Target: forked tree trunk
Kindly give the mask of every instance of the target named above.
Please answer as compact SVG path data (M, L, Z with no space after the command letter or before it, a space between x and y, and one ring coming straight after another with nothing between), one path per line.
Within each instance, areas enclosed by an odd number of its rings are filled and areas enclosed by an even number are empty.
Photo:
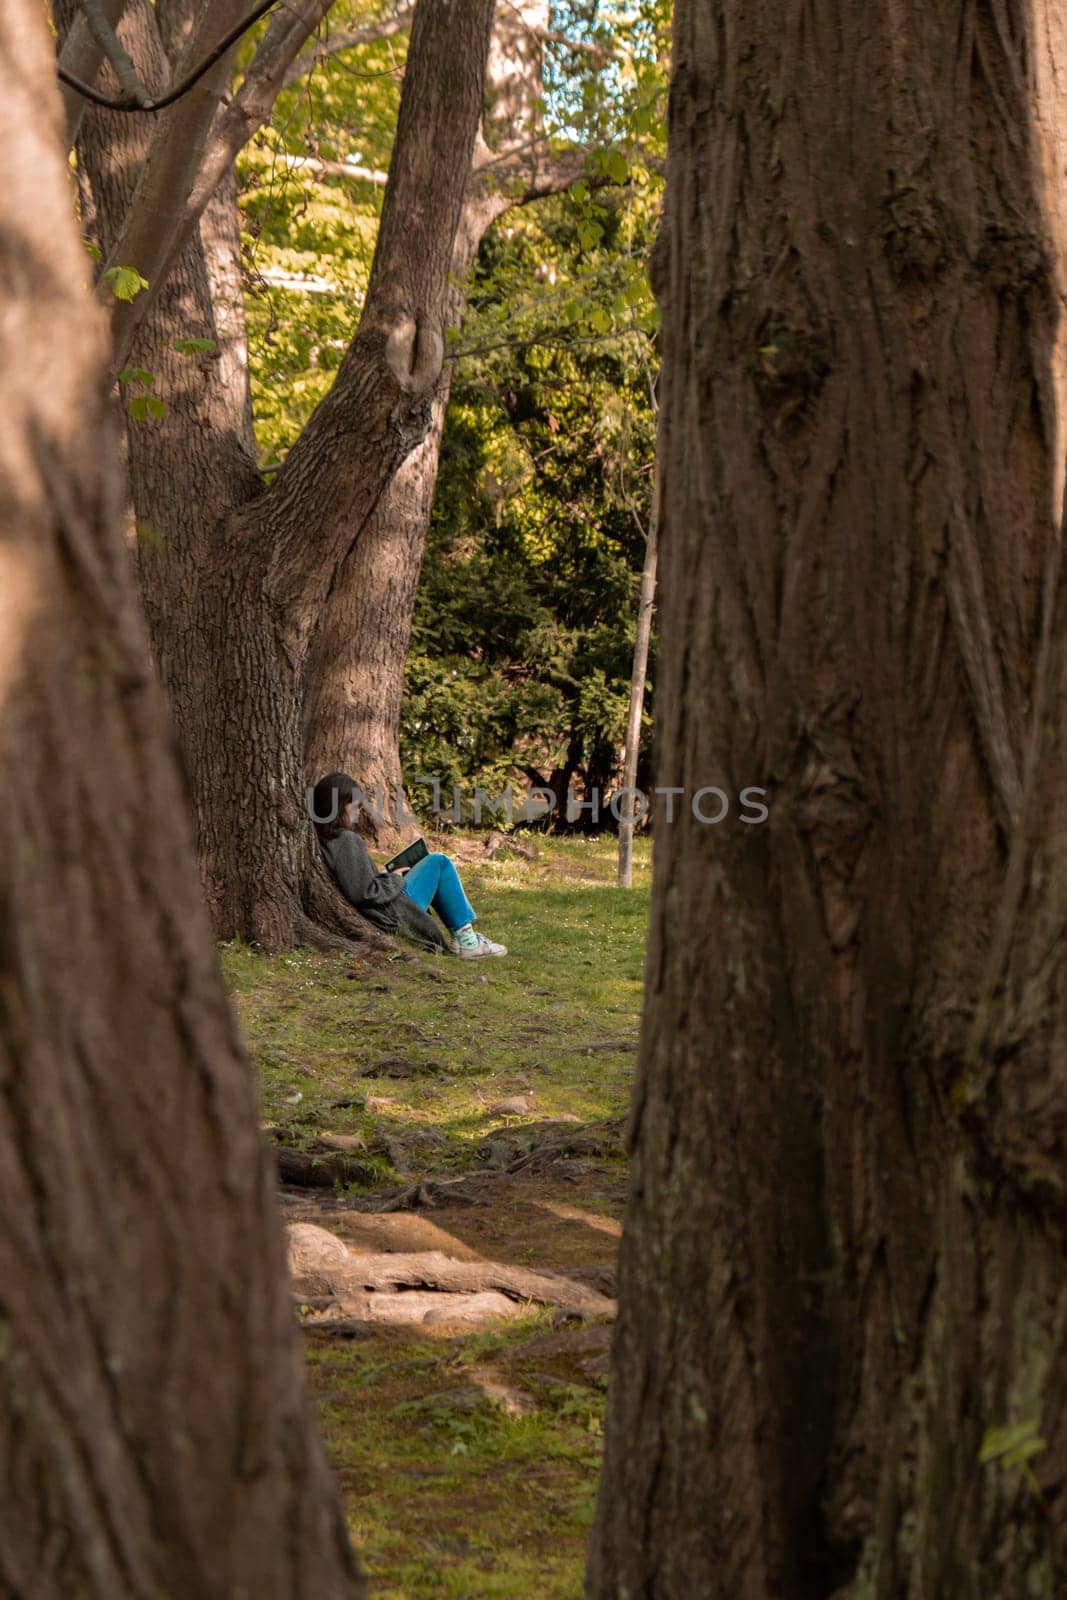
M194 1596L217 1600L363 1596L338 1498L305 1392L269 1162L261 1146L253 1081L226 1002L197 883L192 828L119 527L120 499L103 318L90 296L86 258L74 225L51 43L37 0L7 0L0 13L0 133L6 173L0 204L0 370L0 756L6 776L0 799L0 1408L0 1593L12 1596Z
M1065 215L1067 18L1050 0L785 8L766 0L677 0L667 210L658 784L769 788L769 823L700 825L687 804L657 815L655 889L606 1453L587 1591L594 1600L825 1600L1021 1600L1067 1587L1067 1090L1063 953L1067 919L1067 593L1059 564ZM987 1431L1016 1424L1045 1442L1028 1467L979 1460Z

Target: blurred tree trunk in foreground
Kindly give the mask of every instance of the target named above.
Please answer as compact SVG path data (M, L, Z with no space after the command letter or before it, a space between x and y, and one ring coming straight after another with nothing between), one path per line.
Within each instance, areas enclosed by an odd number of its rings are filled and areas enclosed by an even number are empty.
M0 14L0 133L6 173L0 208L0 369L0 760L4 773L0 817L0 1589L7 1596L279 1600L363 1596L331 1473L306 1398L269 1162L261 1146L253 1083L223 993L198 885L190 820L119 527L119 473L109 406L104 318L90 298L88 259L77 236L49 33L36 0L6 0Z
M1063 490L1063 280L1067 225L1067 13L1049 0L786 8L765 0L677 0L666 228L656 278L665 313L659 785L768 785L772 814L764 827L656 818L656 877L607 1446L587 1593L596 1600L1019 1599L1067 1592L1067 1023L1063 960L1067 919L1067 585L1057 543ZM1025 1468L997 1429L1032 1440Z

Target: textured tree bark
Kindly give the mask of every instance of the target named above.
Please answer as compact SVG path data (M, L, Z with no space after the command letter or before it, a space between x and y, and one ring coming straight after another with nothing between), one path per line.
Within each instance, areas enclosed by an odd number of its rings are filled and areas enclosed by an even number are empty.
M405 669L419 581L429 528L452 371L446 366L435 392L430 430L384 491L360 539L353 546L326 603L309 662L307 696L304 713L306 770L310 782L330 770L345 770L357 777L366 793L386 797L383 822L367 817L368 829L388 847L412 830L397 825L396 794L402 778L399 733ZM543 35L548 23L548 0L527 0L497 8L487 70L485 138L475 159L453 252L448 323L458 326L465 310L464 284L489 226L503 213L537 193L562 188L582 174L580 165L547 175L540 147ZM508 181L496 170L501 158L518 162Z
M78 11L69 30L64 29L65 36L59 62L62 68L84 83L92 85L103 61L103 50L91 30L84 13ZM82 94L63 84L60 90L63 101L66 120L68 146L74 146L88 101ZM100 12L105 21L114 28L121 15L126 0L102 0Z
M369 803L360 824L382 848L400 840L414 825L405 828L398 800L402 780L399 731L407 655L438 470L441 438L450 381L443 374L434 397L428 434L396 472L344 564L335 589L327 599L310 658L304 709L305 771L310 784L329 771L347 771L358 780ZM407 796L408 806L419 801L415 788Z
M260 1140L253 1082L225 998L198 889L185 796L119 529L120 488L110 403L104 318L91 299L86 257L74 226L51 42L36 0L8 0L0 13L0 136L6 156L0 227L4 311L0 332L0 759L7 777L0 795L0 1488L0 1589L5 1595L286 1600L366 1594L347 1543L339 1500L305 1393L268 1158Z
M770 1596L882 1600L1055 1594L1067 1584L1067 1327L1064 1012L1067 589L1061 571L1065 155L1064 13L1046 0L875 8L677 0L665 241L662 589L657 783L681 788L767 786L770 821L702 826L685 803L659 807L647 1003L632 1125L633 1161L606 1453L587 1585L593 1600L763 1600ZM1031 1421L1045 1444L1024 1472L978 1459L986 1429Z
M361 534L352 547L323 606L309 657L303 713L306 777L311 784L328 771L349 771L371 799L381 795L383 803L364 818L368 831L385 847L409 833L396 802L402 777L399 747L399 728L407 655L439 466L440 449L451 384L451 367L444 367L434 388L427 434L386 484ZM465 301L460 286L472 267L481 241L491 223L510 203L498 194L487 195L479 182L468 191L454 241L447 325L459 324Z

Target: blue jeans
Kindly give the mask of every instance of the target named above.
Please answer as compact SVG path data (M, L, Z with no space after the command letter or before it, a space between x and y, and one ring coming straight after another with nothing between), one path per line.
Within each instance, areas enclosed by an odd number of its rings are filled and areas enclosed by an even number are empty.
M444 853L431 853L415 864L406 875L404 893L424 910L431 908L436 911L450 932L475 921L475 913L466 896L457 870L452 860Z

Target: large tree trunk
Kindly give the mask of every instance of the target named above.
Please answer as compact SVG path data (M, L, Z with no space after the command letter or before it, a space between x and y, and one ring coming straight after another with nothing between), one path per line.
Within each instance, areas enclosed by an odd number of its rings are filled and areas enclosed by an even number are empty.
M0 1327L0 1591L9 1596L195 1596L210 1600L364 1595L304 1388L269 1161L261 1146L253 1081L226 1003L200 898L184 794L119 530L120 498L102 316L90 299L86 259L73 222L52 51L41 8L32 0L7 0L0 14L0 136L6 163L0 214L0 270L6 293L0 333L0 755L6 775L0 815Z
M362 926L325 879L304 807L303 710L306 657L337 570L368 524L387 484L430 427L434 391L440 375L449 266L481 107L491 0L457 0L451 7L424 0L414 21L392 167L364 316L334 384L268 490L248 453L246 395L227 353L207 274L220 237L209 212L158 296L137 341L137 363L151 370L169 411L159 425L130 430L131 481L141 528L140 571L156 661L172 703L193 790L205 892L219 936L240 934L275 950L300 940L359 935ZM102 117L100 127L92 182L118 189L131 168L130 145ZM223 346L223 359L197 362L171 348L177 334L213 336ZM117 191L111 215L121 217L129 200Z
M310 660L304 709L305 769L310 784L329 771L347 771L358 780L369 803L359 826L384 847L406 835L398 802L402 777L399 749L399 731L407 655L438 470L441 438L450 382L443 374L434 397L429 432L392 478L342 568L337 587L326 602ZM419 802L417 788L407 795L408 804Z
M432 424L424 440L387 487L359 541L353 546L327 601L309 664L305 722L306 766L309 782L331 770L348 770L370 795L381 794L387 801L383 826L368 820L382 845L402 837L395 801L401 774L399 735L405 669L419 581L429 531L452 368L446 367L435 393ZM464 285L490 224L515 204L524 203L542 170L542 35L549 22L548 0L524 0L497 8L487 68L485 139L469 183L453 255L449 322L458 326L465 309ZM519 185L488 175L501 157L517 156ZM556 189L576 180L582 170L578 165L553 179ZM419 790L407 797L417 803Z
M687 805L659 811L647 1005L633 1120L633 1165L607 1441L587 1593L598 1600L766 1600L766 1596L1022 1600L1067 1586L1067 1327L1064 1006L1067 587L1055 581L1062 486L1062 274L1065 222L1067 20L1050 0L783 9L767 0L677 0L665 262L662 591L657 783L682 788L768 786L770 822L700 826ZM987 1429L1031 1423L1045 1445L1024 1470L978 1459Z
M309 656L303 714L306 777L310 784L329 771L346 771L357 778L371 806L361 822L383 848L401 840L407 833L397 798L402 779L399 734L406 662L439 467L441 442L451 385L451 366L445 366L433 391L429 429L383 490L359 538L355 541L323 606ZM497 196L486 196L478 184L465 200L453 250L448 323L458 325L465 304L459 285L469 273L486 230L506 204ZM406 800L417 803L419 790L412 790Z

